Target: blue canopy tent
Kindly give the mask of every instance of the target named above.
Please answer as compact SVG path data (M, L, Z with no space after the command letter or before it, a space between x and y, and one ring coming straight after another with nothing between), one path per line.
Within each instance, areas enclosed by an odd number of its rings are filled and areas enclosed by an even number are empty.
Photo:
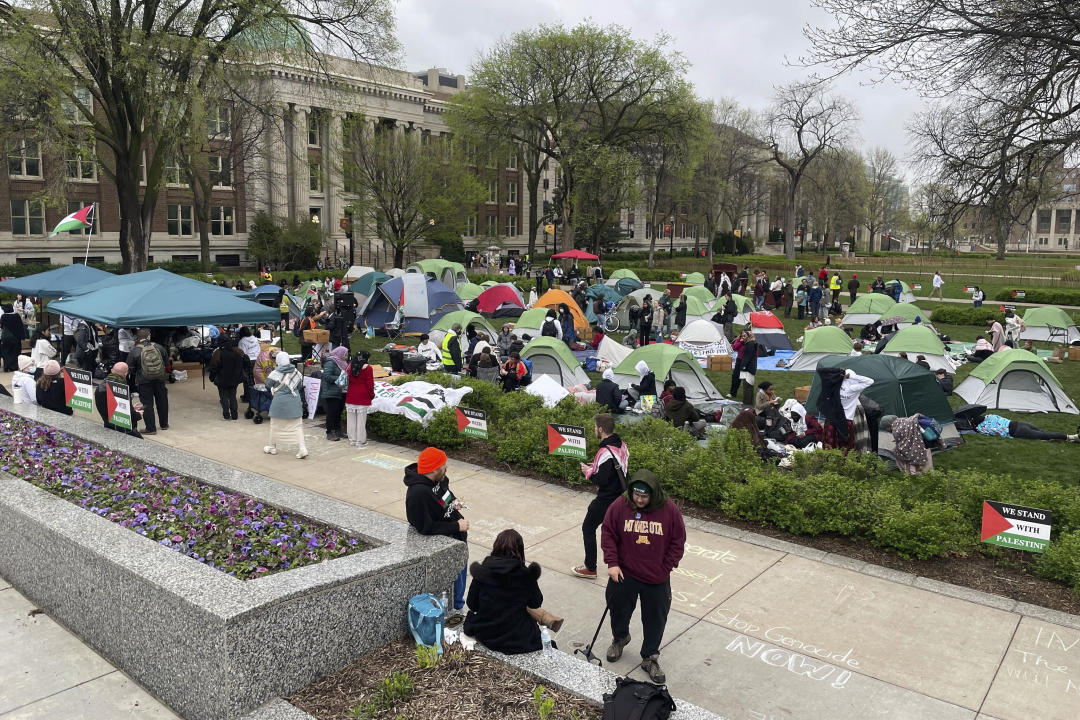
M381 329L395 322L401 309L400 332L415 333L428 332L441 317L451 311L464 309L460 297L441 282L419 273L408 273L403 276L391 279L378 286L361 311L362 322L371 327Z
M40 298L56 298L68 295L82 286L106 280L111 280L117 277L108 272L80 264L73 264L67 266L23 277L11 279L0 283L0 292L4 292Z
M107 281L84 286L63 299L50 302L48 311L116 327L169 327L210 324L235 324L276 323L279 319L278 310L243 298L235 291L184 277L162 270L110 277Z

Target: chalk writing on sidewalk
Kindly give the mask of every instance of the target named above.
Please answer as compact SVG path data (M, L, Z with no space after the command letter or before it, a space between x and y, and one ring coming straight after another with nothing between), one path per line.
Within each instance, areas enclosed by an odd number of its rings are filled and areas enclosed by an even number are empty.
M770 666L784 669L793 674L822 682L828 682L829 687L836 689L843 689L852 676L852 671L841 669L828 663L818 661L786 649L770 646L763 642L755 640L746 636L740 635L730 642L726 648L729 652L749 658L755 658Z
M770 626L763 629L762 625L756 624L738 612L733 612L725 608L718 608L715 612L719 623L724 627L749 635L758 635L771 642L788 649L855 669L860 668L860 663L854 656L854 649L850 647L842 652L826 648L796 639L792 630L785 626Z
M1080 673L1076 672L1077 664L1068 662L1074 651L1080 661L1080 635L1061 628L1053 628L1040 625L1019 635L1008 653L1002 666L1003 677L1021 684L1057 691L1073 697L1080 697Z
M387 454L380 453L375 455L363 458L361 461L384 469L393 470L400 470L410 463L407 460Z

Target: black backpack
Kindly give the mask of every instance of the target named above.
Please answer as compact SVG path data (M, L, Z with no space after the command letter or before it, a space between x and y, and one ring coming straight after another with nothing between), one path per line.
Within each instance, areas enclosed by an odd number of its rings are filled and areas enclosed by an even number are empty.
M542 336L557 337L558 333L555 326L555 321L547 322L549 321L545 320L542 326L541 333Z
M603 720L667 720L677 707L665 686L643 681L638 681L628 677L617 677L614 693L604 693Z

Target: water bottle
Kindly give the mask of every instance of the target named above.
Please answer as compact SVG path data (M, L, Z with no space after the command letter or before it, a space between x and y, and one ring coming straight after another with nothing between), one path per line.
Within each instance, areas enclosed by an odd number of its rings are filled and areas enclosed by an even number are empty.
M541 628L542 655L547 656L553 656L554 652L551 641L551 635L549 630L546 626Z
M448 614L449 610L449 603L448 594L446 590L442 590L440 597L440 603L444 612L444 616Z

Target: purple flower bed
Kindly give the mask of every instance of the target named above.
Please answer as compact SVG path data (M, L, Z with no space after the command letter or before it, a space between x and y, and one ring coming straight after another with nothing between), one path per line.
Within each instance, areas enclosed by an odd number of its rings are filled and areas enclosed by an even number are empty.
M222 490L86 442L39 423L0 410L0 446L4 448L0 469L201 563L244 580L351 554L366 548L361 541L340 530L294 516L242 494Z

